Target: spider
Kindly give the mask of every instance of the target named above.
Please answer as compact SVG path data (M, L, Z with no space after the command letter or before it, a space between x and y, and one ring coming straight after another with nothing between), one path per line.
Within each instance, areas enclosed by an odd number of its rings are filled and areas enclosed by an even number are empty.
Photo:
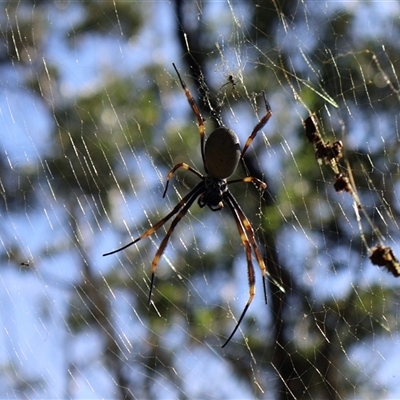
M185 163L180 163L174 166L167 175L165 189L163 193L163 199L166 194L170 180L178 169L185 169L200 178L200 182L181 199L171 212L136 239L124 246L102 255L107 256L121 251L153 234L169 220L176 215L158 249L152 263L150 286L148 304L150 304L154 285L156 268L171 236L176 226L187 212L196 199L201 208L207 206L213 211L221 210L225 203L232 212L243 245L245 249L248 269L249 295L248 299L234 329L221 348L223 348L229 343L239 327L255 295L255 275L252 260L252 248L262 274L265 301L267 304L266 283L266 277L267 273L265 264L256 242L253 227L237 201L228 189L228 185L241 182L246 183L252 182L262 190L266 189L266 184L257 178L248 176L240 179L227 180L236 170L244 155L255 137L273 115L264 93L263 94L266 107L266 113L254 128L241 151L238 137L232 130L224 126L220 126L211 133L206 140L205 135L205 129L203 119L196 103L175 65L172 64L176 72L189 104L196 117L200 136L201 153L205 175Z

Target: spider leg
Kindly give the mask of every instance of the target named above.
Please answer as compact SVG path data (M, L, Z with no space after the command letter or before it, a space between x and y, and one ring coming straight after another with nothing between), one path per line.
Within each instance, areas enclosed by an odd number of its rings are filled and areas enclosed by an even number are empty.
M263 94L267 112L263 118L260 121L254 128L251 134L248 138L243 148L241 155L240 160L243 159L245 153L250 145L257 134L265 125L271 117L272 115L272 111L269 104L267 100L264 91Z
M168 174L166 180L166 184L164 192L162 197L164 198L168 189L169 181L177 170L180 168L187 170L198 176L199 178L204 179L203 175L198 171L187 164L185 163L180 163L176 165L175 165Z
M194 187L185 197L183 197L170 213L145 232L139 237L133 241L122 247L107 253L103 254L103 256L107 256L116 253L125 249L136 243L142 239L151 235L158 229L162 226L174 215L189 201L191 201L193 196L196 194L196 197L204 188L204 182L202 181Z
M248 236L244 227L243 222L237 212L235 204L230 197L226 197L226 202L231 210L235 220L241 239L246 251L246 256L248 268L249 293L249 297L240 317L233 331L221 348L223 348L228 344L236 332L246 313L255 295L255 277L254 268L252 262L251 246L250 245Z
M257 178L248 176L249 177L246 177L238 179L228 181L227 184L238 183L242 182L243 183L251 183L249 182L255 183L255 184L259 189L264 190L268 187L267 186L266 183L262 181Z
M205 138L205 132L204 121L199 109L194 99L182 78L181 77L174 63L173 62L173 66L178 76L181 85L185 93L187 99L197 119L200 137L201 143L201 152L203 164L205 169L206 173L208 173L205 160L204 148Z
M246 230L248 239L249 239L256 257L259 266L262 274L263 289L264 293L265 303L267 304L266 278L266 275L269 275L266 268L263 257L262 256L257 245L253 228L250 222L241 208L239 204L232 194L229 191L227 194L227 200L232 203L232 205L235 209L240 219L242 224ZM274 280L272 281L279 287L281 286Z
M195 188L195 190L190 191L191 196L175 218L172 222L165 236L160 245L152 262L151 278L149 295L148 302L150 305L152 293L154 285L155 275L156 268L163 253L167 245L169 239L176 226L184 216L197 197L206 189L201 181Z

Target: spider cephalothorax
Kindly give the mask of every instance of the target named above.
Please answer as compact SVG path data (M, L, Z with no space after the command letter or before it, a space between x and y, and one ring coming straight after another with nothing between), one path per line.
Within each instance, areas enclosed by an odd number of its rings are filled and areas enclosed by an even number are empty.
M199 197L198 202L199 206L203 208L206 204L212 211L220 210L223 206L223 202L224 194L228 191L227 183L227 179L218 179L208 176L207 175L204 179L205 192Z
M206 176L185 163L180 163L174 166L167 176L166 186L163 194L164 198L168 188L169 181L178 169L182 168L194 174L200 178L200 182L186 195L181 199L171 212L136 239L119 249L103 254L105 256L118 252L136 243L142 239L151 235L171 218L176 215L172 222L153 259L149 295L148 299L150 304L154 283L156 267L166 247L173 230L186 213L196 199L198 198L198 205L203 208L207 205L213 212L219 210L226 204L231 211L237 226L241 240L245 248L248 269L249 289L249 297L240 317L234 329L222 347L226 346L234 335L245 315L255 295L255 276L252 261L252 248L262 274L265 301L267 301L266 288L266 269L265 264L257 245L253 228L240 206L228 189L228 185L241 182L248 183L253 182L261 189L266 189L266 184L255 177L248 177L232 180L227 180L236 170L239 163L256 135L268 121L272 114L270 107L264 96L267 112L255 127L241 150L237 135L231 130L223 126L219 127L212 132L206 141L205 136L205 130L202 116L190 92L181 77L174 63L173 65L188 101L197 119L200 136L201 154Z

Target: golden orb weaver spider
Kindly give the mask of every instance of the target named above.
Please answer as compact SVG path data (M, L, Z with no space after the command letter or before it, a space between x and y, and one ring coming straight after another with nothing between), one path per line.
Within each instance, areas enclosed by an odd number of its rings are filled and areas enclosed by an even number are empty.
M227 346L239 327L255 295L255 275L252 260L252 248L262 274L265 301L267 304L266 281L267 272L263 258L256 243L254 231L251 224L238 203L228 189L228 185L240 182L248 183L253 182L263 190L267 187L265 183L254 177L248 177L232 180L227 180L236 170L245 153L255 137L268 121L273 114L263 91L266 108L266 113L255 127L241 150L238 137L233 131L224 126L220 126L212 132L206 140L204 122L198 107L175 65L172 64L176 72L189 104L197 119L200 138L201 152L204 169L206 173L205 176L185 163L176 164L167 175L165 189L163 193L163 199L166 194L170 180L177 170L181 168L189 171L200 178L201 180L188 194L181 199L171 212L136 239L124 246L102 255L107 256L119 252L153 234L171 218L176 215L158 249L152 263L150 286L148 301L150 305L154 284L156 268L172 233L179 222L184 216L198 197L198 204L201 208L208 206L213 212L222 209L225 203L231 211L236 223L242 243L245 248L248 270L249 296L241 315L234 329L222 347Z

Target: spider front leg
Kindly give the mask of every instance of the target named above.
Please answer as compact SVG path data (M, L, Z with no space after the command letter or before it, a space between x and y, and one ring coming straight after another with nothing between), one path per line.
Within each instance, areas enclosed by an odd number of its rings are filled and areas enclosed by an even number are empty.
M187 212L190 207L196 199L204 190L204 185L202 181L189 193L190 197L189 199L172 222L165 236L160 245L152 262L151 277L149 294L148 301L150 305L152 293L154 285L155 275L156 268L162 255L163 254L168 243L168 241L172 233L176 226L184 216Z
M204 179L203 175L198 171L187 164L185 163L180 163L176 165L175 165L168 174L166 180L166 184L164 192L162 197L164 198L166 194L168 188L169 182L172 177L179 168L181 168L189 171L198 176L199 178Z
M263 258L260 252L257 244L255 238L255 234L252 226L250 222L241 208L239 204L229 191L227 195L227 201L231 202L237 213L240 219L242 224L247 232L247 236L249 239L256 257L259 266L262 274L263 287L265 302L267 305L266 277L267 274L269 277ZM282 287L275 280L271 278L275 285Z
M225 200L231 210L235 220L239 233L240 237L245 248L248 268L249 293L249 297L244 308L240 317L234 329L231 334L226 341L222 346L223 349L230 341L236 332L240 325L255 295L255 277L254 268L252 262L251 246L250 245L248 236L240 218L237 212L236 206L230 199L234 196L230 196L228 191L228 196Z
M196 187L191 190L186 196L181 199L171 212L149 229L136 239L129 243L117 249L107 253L104 253L103 256L107 256L121 251L140 241L140 240L151 235L155 232L162 226L184 206L190 200L194 193L198 194L199 188L205 187L202 181Z

